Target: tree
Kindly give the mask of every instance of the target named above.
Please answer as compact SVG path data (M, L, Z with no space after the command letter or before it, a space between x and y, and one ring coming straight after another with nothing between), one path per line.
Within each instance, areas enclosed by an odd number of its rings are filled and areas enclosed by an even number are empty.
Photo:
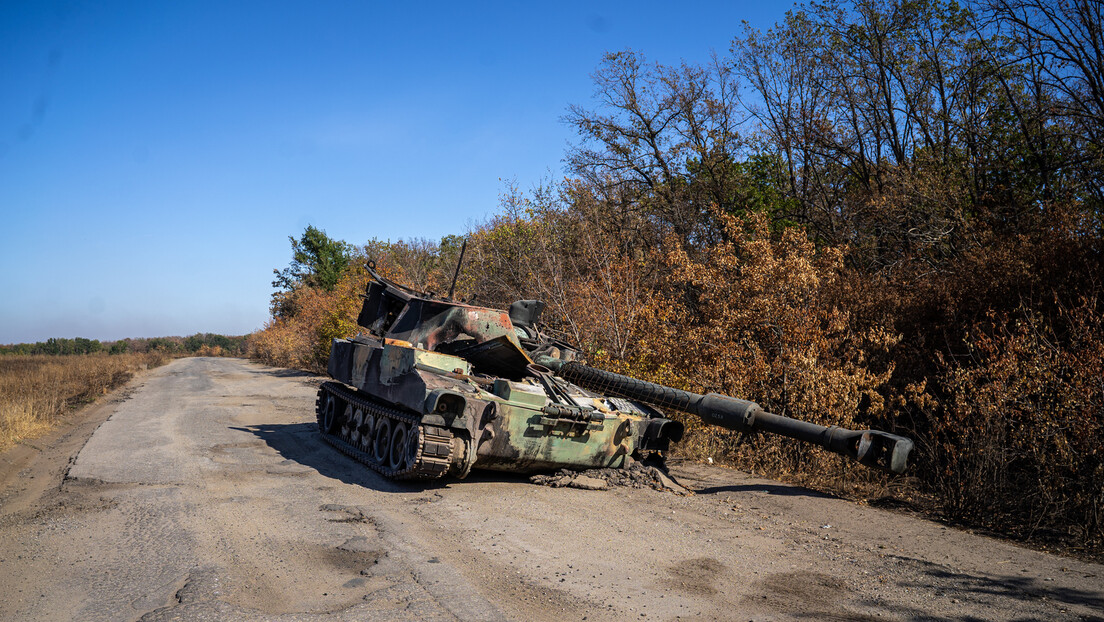
M323 231L309 224L300 239L289 236L293 251L293 259L290 265L282 271L274 270L276 277L272 286L283 291L289 291L300 285L320 288L326 291L333 291L343 271L348 264L350 253L349 245L343 241L332 239Z
M641 54L629 50L607 54L593 77L599 109L593 110L573 105L564 120L574 127L583 141L567 155L569 167L611 210L613 229L628 233L626 238L648 248L670 232L688 243L709 239L718 229L710 218L710 206L716 204L726 211L729 207L732 162L739 148L736 88L731 69L718 62L707 68L683 64L677 67L649 64ZM694 180L688 179L692 165Z
M1062 177L1064 171L1075 171L1072 181L1079 199L1096 206L1096 217L1100 219L1100 205L1104 200L1104 43L1104 4L1097 0L982 0L979 28L991 28L1009 42L1010 52L1000 59L1004 66L1023 76L1019 84L1003 84L1010 100L1023 100L1012 111L1021 126L1029 154L1043 173L1039 182L1043 187L1045 201L1060 196Z
M297 311L294 293L298 287L316 288L328 292L333 291L350 261L351 247L343 241L331 239L324 231L309 225L299 239L289 236L293 251L293 258L289 266L282 271L274 270L276 277L272 284L278 291L272 294L272 312L275 317L294 315Z

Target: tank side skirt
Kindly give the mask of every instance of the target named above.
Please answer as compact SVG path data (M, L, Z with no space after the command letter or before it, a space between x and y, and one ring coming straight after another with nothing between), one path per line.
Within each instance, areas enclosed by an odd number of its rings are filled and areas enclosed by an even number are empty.
M326 382L321 385L316 402L319 429L322 439L343 453L388 478L395 479L436 479L448 472L452 461L452 433L445 429L420 425L421 417L376 403L365 398L340 383ZM323 423L323 415L326 399L329 395L375 416L406 424L409 430L418 432L418 446L413 460L400 469L393 469L387 464L379 464L372 455L338 435L326 433Z

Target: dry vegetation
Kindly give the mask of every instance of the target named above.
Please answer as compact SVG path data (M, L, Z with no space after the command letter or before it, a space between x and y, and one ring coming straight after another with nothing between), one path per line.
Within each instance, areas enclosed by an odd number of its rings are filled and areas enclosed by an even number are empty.
M866 1L818 4L793 12L769 32L748 31L733 41L730 55L707 67L651 65L633 51L609 54L595 73L597 110L573 107L566 120L578 130L581 142L567 154L572 178L524 193L507 190L499 214L470 231L459 295L501 309L515 299L543 298L548 326L584 349L593 364L675 386L752 398L773 412L827 424L877 428L910 436L918 443L908 478L889 479L813 449L764 437L746 439L690 421L683 453L833 490L869 496L892 495L953 520L1021 538L1099 553L1104 545L1104 133L1104 54L1099 3L999 1L977 3L974 13L952 2ZM314 230L296 243L296 264L278 280L271 323L252 340L253 354L272 364L323 370L330 337L351 335L365 277L356 265L372 257L387 275L416 288L446 292L461 243L456 237L347 247Z
M152 352L114 355L16 355L0 356L0 451L15 443L41 435L50 429L74 408L87 403L128 381L136 371L162 365L167 359L163 353Z

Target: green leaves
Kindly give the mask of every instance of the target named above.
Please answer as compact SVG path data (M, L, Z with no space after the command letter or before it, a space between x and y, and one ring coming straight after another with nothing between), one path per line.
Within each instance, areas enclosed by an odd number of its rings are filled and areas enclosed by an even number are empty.
M320 288L326 291L332 291L336 285L349 261L351 248L346 242L332 239L323 231L310 224L298 240L289 236L293 251L293 259L290 265L282 271L274 270L276 277L272 286L285 291L289 291L300 285Z

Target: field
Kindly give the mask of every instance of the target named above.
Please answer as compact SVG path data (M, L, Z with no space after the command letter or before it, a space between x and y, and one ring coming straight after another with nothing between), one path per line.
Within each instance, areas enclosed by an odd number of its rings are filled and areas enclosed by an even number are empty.
M0 357L0 450L40 435L51 429L75 408L87 403L128 381L137 371L159 366L168 360L164 353L144 353L56 356L42 355L6 356Z

